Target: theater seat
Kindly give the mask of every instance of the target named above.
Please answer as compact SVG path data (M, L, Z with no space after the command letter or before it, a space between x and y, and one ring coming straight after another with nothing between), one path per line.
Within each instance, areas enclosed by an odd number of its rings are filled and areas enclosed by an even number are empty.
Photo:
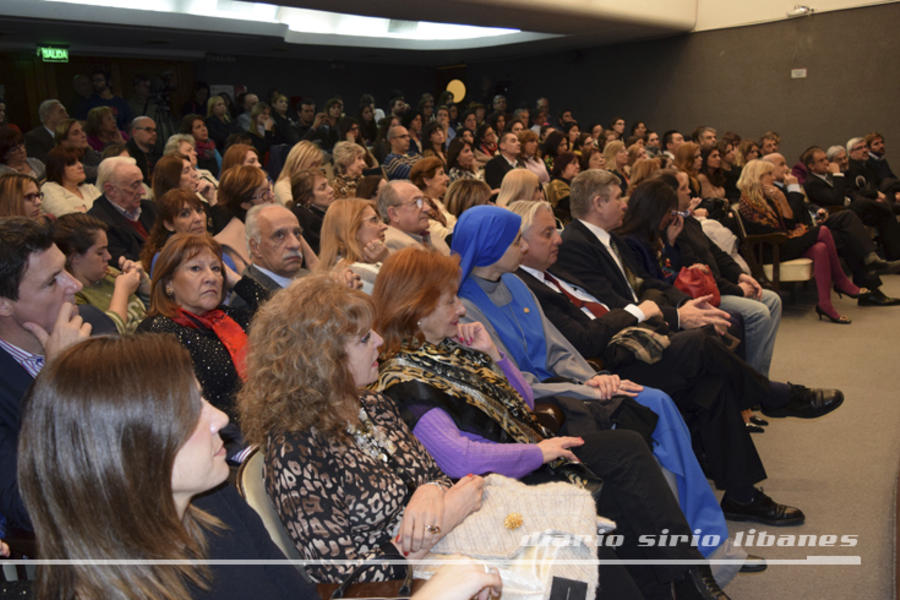
M740 215L737 204L733 204L732 209L739 232L741 254L751 268L751 273L757 280L769 284L766 286L778 291L782 282L804 282L813 278L813 264L810 258L800 258L784 261L780 261L780 246L788 240L786 233L774 233L758 235L748 235ZM772 263L765 263L763 258L767 253L772 259Z
M266 492L263 473L263 455L256 447L240 466L237 476L237 487L240 494L260 517L273 542L278 546L286 557L290 559L302 559L292 539L280 520L276 509ZM305 578L306 572L298 566Z

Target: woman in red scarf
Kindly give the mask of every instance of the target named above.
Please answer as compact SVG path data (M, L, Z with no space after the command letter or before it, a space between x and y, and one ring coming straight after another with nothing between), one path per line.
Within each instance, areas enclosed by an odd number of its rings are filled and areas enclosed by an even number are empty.
M202 388L203 397L214 406L229 415L230 423L221 432L227 449L229 461L240 462L245 445L235 419L234 397L244 377L244 357L247 338L246 330L257 303L256 286L247 278L238 281L233 288L250 306L250 311L222 305L225 288L225 272L220 245L208 235L175 234L167 242L160 253L154 269L151 290L151 304L148 316L138 327L138 331L172 333L191 355L196 376Z

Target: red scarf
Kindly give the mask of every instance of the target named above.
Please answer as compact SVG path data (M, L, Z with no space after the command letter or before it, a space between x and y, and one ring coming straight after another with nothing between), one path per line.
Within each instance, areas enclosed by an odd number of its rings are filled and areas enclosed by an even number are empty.
M211 139L209 139L205 142L197 140L195 146L196 152L200 157L205 159L209 159L213 158L216 149L215 142Z
M194 329L206 328L213 331L228 351L236 371L242 381L246 379L246 355L247 335L242 327L221 309L215 309L208 312L202 317L178 307L178 312L172 319L177 324Z

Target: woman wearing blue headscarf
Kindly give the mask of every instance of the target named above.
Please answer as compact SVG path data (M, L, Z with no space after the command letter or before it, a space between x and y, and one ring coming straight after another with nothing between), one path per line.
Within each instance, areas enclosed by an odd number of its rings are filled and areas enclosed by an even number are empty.
M466 309L465 321L479 321L484 324L500 351L512 358L531 386L536 398L552 397L566 415L565 435L581 435L584 430L614 423L621 427L648 426L654 454L664 468L674 475L682 511L693 530L701 530L704 535L717 535L720 543L728 538L728 530L721 510L692 449L690 434L677 408L668 395L654 388L646 388L612 374L596 372L544 315L536 299L525 283L512 273L518 267L524 248L519 233L521 218L508 210L492 206L478 206L463 213L454 232L452 252L460 255L462 275L459 294ZM628 396L656 414L658 422L623 418L635 412ZM699 548L708 557L720 546L719 554L731 551L728 543L721 546L717 543Z

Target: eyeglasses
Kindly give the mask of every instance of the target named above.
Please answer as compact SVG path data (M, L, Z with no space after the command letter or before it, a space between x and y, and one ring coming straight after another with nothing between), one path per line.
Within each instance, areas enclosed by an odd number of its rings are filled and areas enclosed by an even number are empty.
M35 192L37 193L33 193L25 194L23 197L25 201L33 202L36 200L42 200L44 197L44 193L40 192Z
M271 187L267 186L264 190L260 190L253 195L253 200L261 200L269 197L273 197L274 193Z
M413 201L402 203L401 206L415 206L420 209L424 206L424 197L418 197L411 200Z
M135 129L148 131L149 132L157 132L157 128L155 127L151 127L147 126L149 127L136 127Z

